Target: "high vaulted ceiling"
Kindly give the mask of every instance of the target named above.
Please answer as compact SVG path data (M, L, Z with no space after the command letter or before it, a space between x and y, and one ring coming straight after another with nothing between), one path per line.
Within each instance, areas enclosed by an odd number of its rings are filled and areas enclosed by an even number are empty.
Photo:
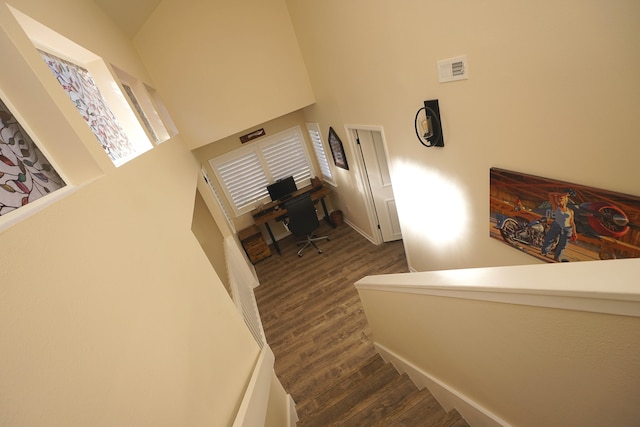
M161 1L162 0L94 0L105 12L108 15L119 25L129 38L133 38L138 31L142 26Z

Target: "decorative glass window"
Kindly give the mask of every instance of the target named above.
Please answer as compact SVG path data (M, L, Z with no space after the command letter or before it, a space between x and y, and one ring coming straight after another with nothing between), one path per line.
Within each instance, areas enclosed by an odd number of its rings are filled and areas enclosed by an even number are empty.
M280 179L293 176L298 188L311 184L309 179L315 174L299 127L295 127L250 145L210 160L209 162L226 196L236 215L240 215L251 211L257 203L270 200L266 186Z
M52 72L94 134L105 151L114 164L118 166L146 151L151 147L149 142L136 144L130 141L125 132L114 115L95 82L87 70L77 65L46 52L40 50L41 55Z
M325 181L335 185L331 168L327 157L325 148L322 139L319 126L317 123L307 123L306 125L308 133L310 137L323 179Z
M111 63L111 68L118 79L130 101L131 106L136 110L137 117L144 127L148 136L155 144L159 144L170 139L172 135L178 134L169 114L156 91L133 76Z
M2 100L0 101L0 216L13 211L65 186L66 184L48 160L9 110Z
M149 95L153 109L157 116L157 118L160 122L156 128L156 132L160 134L159 137L162 142L179 133L177 128L173 120L158 91L144 83L145 92Z
M145 112L141 106L131 87L128 85L123 83L122 85L125 90L125 92L131 101L138 114L149 134L155 143L159 143L159 140L153 128L150 123L148 118Z

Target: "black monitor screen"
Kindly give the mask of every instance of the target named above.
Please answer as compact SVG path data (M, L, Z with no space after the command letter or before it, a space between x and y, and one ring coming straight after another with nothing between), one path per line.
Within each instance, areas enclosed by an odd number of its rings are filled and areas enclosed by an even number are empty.
M272 184L267 186L267 190L272 200L271 201L282 200L290 196L294 192L298 190L293 177L289 175L289 177L279 180Z

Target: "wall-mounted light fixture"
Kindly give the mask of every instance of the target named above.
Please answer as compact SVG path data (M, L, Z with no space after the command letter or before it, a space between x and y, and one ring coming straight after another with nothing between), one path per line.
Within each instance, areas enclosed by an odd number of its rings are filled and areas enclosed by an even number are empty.
M424 101L424 107L420 108L416 114L415 119L415 127L416 135L421 143L423 145L427 147L444 147L444 139L442 129L438 99Z

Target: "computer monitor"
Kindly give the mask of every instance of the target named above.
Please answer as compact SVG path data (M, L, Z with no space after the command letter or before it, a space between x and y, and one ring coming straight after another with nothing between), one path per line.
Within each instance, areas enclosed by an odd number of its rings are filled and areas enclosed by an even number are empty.
M297 189L293 176L290 176L279 180L274 183L267 186L267 190L270 196L272 201L283 200L291 196Z

